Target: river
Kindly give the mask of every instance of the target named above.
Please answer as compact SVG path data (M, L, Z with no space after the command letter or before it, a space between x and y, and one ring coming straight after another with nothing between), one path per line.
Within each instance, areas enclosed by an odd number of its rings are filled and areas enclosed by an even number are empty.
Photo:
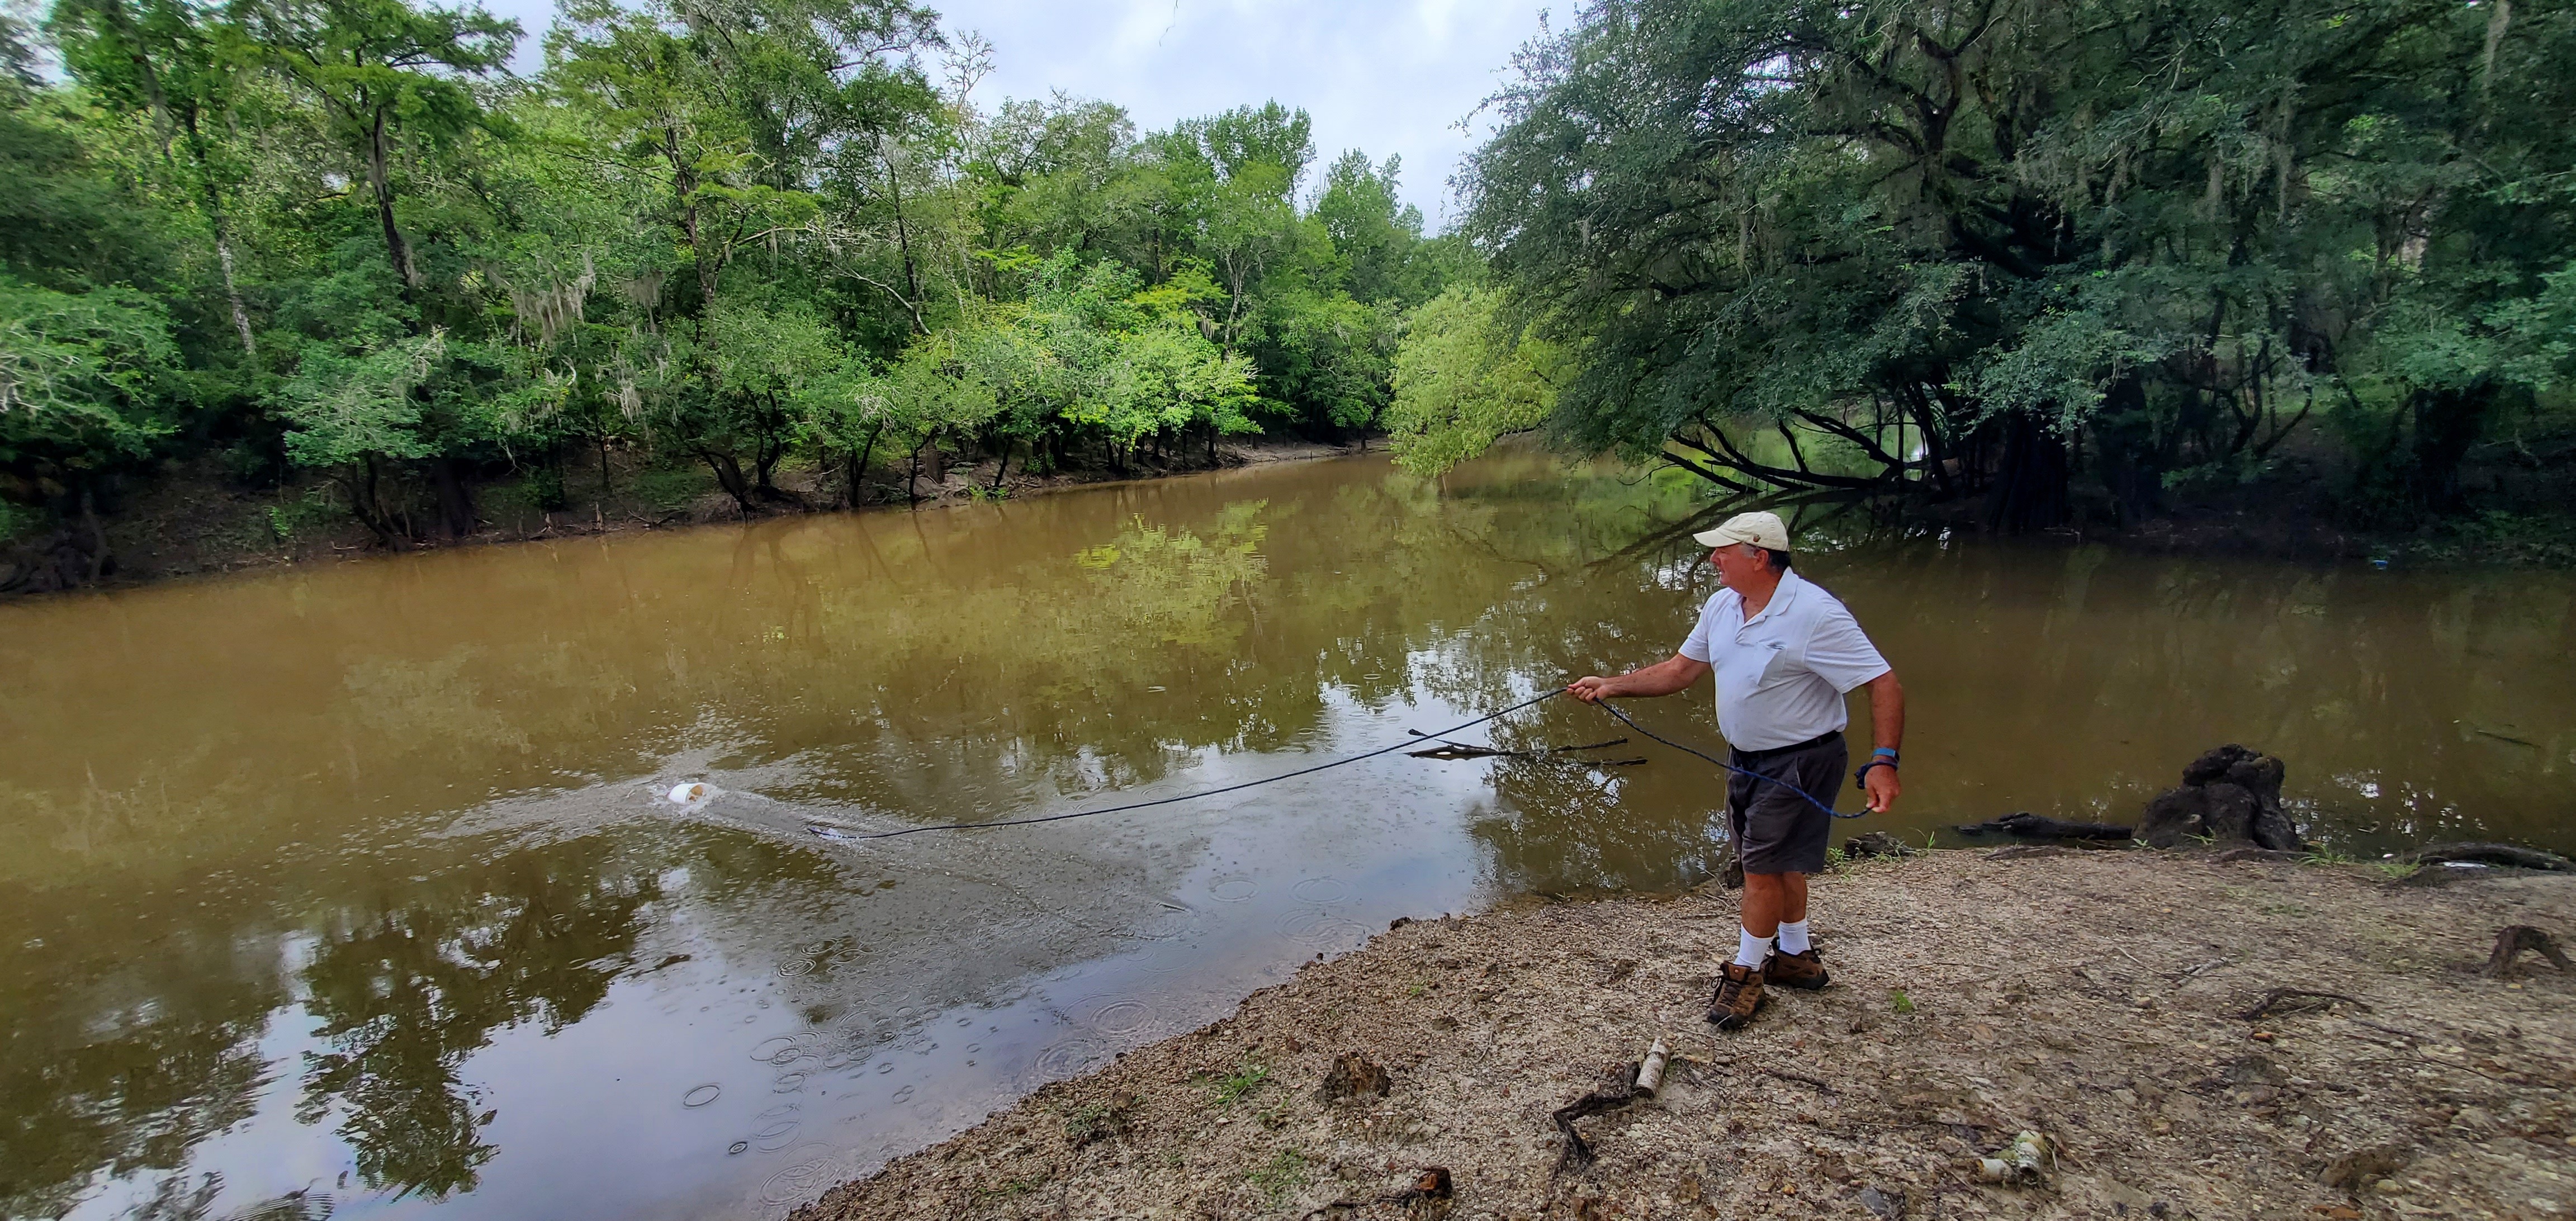
M813 835L1056 813L1263 777L1457 722L1580 675L1669 656L1714 580L1677 525L1705 508L1685 482L1558 467L1524 453L1417 480L1374 457L1270 466L947 510L814 516L678 532L461 550L0 606L0 1210L13 1217L438 1216L510 1219L768 1218L1047 1081L1196 1023L1400 917L1470 910L1506 894L1692 885L1713 867L1719 781L1687 756L1642 741L1591 753L1631 765L1385 757L1208 801L1038 826L856 842ZM1842 825L1924 833L2017 810L2125 820L2202 748L2238 740L2286 759L2290 805L2314 839L2360 856L2432 839L2494 837L2576 848L2576 580L2563 573L2394 571L2131 554L2075 543L1964 541L1816 508L1801 515L1801 570L1845 599L1901 672L1913 711L1900 812ZM1459 739L1526 748L1618 737L1606 715L1559 699ZM1659 732L1715 743L1706 691L1631 707ZM695 779L716 795L682 806L667 791Z

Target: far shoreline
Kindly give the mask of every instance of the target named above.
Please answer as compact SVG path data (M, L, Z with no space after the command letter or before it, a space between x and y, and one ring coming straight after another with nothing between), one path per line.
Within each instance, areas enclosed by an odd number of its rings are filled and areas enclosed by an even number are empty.
M0 592L0 605L48 598L117 592L186 581L567 539L597 538L849 513L912 512L1039 497L1063 492L1152 483L1269 465L1385 454L1381 439L1369 437L1350 445L1257 437L1227 444L1214 465L1181 465L1119 476L1097 470L1035 477L1008 474L1005 496L979 496L996 464L953 467L935 491L910 504L898 499L851 507L827 502L794 478L781 482L796 497L749 516L719 491L700 492L687 505L646 515L643 506L620 503L613 514L604 503L545 512L494 507L508 522L486 518L483 530L458 538L422 538L399 550L382 547L344 513L280 543L252 547L243 537L249 522L270 507L268 496L216 490L203 478L187 474L172 475L137 499L144 508L106 524L113 554L132 557L99 581L59 590Z

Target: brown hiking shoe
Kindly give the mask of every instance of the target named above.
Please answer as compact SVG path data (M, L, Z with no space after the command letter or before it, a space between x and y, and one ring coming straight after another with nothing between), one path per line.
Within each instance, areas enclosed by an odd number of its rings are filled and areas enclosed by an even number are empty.
M1722 967L1722 980L1715 994L1712 1007L1706 1015L1707 1020L1723 1030L1737 1029L1749 1023L1762 1004L1765 973L1761 968L1748 968L1730 961Z
M1765 972L1766 980L1781 986L1812 991L1824 988L1830 981L1830 976L1822 965L1817 951L1812 948L1793 955L1775 952L1766 963Z

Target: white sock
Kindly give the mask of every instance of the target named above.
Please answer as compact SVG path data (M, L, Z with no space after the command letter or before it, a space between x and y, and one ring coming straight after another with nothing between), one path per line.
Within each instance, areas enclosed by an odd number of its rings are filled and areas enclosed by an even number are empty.
M1750 968L1762 967L1770 955L1772 939L1768 937L1758 937L1740 928L1739 933L1739 951L1734 961L1738 965Z
M1811 948L1808 925L1805 920L1794 922L1783 921L1779 924L1777 934L1779 952L1785 955L1792 955L1805 952Z

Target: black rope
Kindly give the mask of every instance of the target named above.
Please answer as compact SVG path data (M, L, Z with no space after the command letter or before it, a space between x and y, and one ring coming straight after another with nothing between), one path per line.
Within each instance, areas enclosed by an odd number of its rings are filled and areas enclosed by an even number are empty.
M1422 738L1407 738L1392 745L1273 776L1222 787L1100 809L1021 819L929 825L869 834L860 834L809 824L808 831L823 838L846 840L874 840L932 831L960 830L1029 825L1137 810L1226 794L1319 772L1418 745ZM1554 689L1511 706L1423 737L1439 738L1495 720L1563 693L1563 689Z
M1845 814L1835 810L1831 804L1782 779L1740 767L1690 746L1664 737L1640 725L1605 699L1595 701L1599 707L1632 729L1661 744L1687 752L1730 772L1775 784L1794 792L1832 817L1846 819L1864 817L1869 811L1865 808L1859 812Z

